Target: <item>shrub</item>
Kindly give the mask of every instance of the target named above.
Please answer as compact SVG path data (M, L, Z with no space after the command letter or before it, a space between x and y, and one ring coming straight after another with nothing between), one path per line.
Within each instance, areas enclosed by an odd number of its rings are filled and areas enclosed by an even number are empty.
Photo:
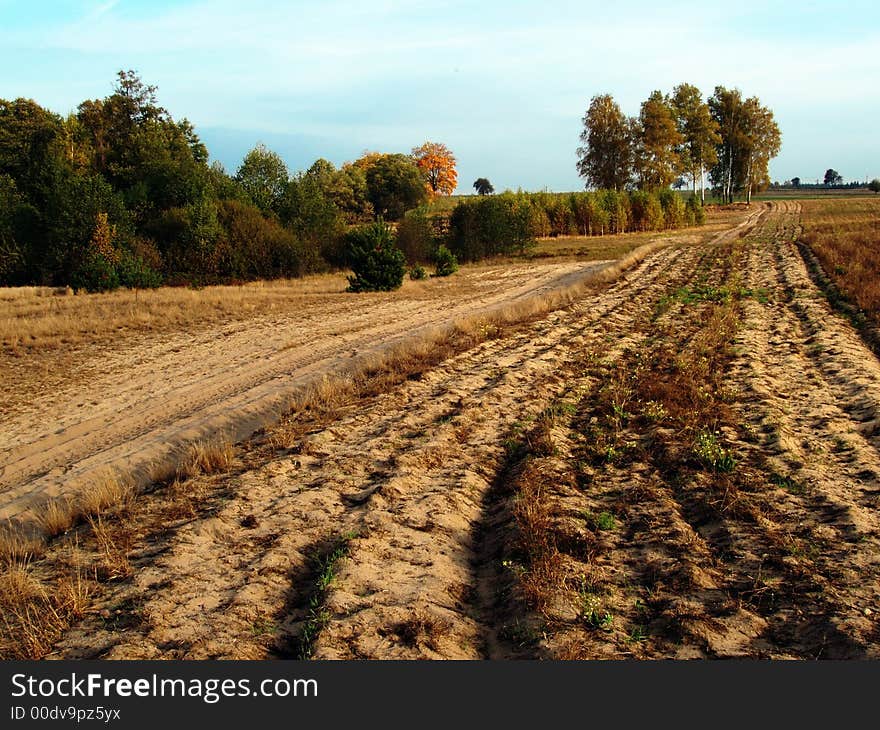
M271 219L265 217L259 209L250 204L229 200L219 203L218 218L223 230L218 253L220 270L224 278L243 280L263 278L293 277L318 268L318 257L314 247L310 247L307 252L293 234Z
M686 209L685 204L679 194L669 189L664 189L659 192L659 202L662 208L665 226L668 230L682 227L686 221Z
M70 284L75 292L81 289L91 293L111 291L119 287L120 281L115 267L101 255L91 251L72 273L70 279Z
M407 213L397 227L397 245L404 253L408 262L414 264L429 261L431 257L431 253L434 248L434 232L430 221L427 216L425 208L419 208Z
M600 204L608 216L608 231L614 233L623 233L627 231L630 224L630 213L629 196L625 193L613 190L603 190L599 192L599 200Z
M348 291L353 292L376 291L389 291L399 288L402 284L406 268L406 260L402 251L396 246L392 229L381 219L372 224L352 231L346 236L346 258L355 275L348 277L349 284Z
M643 191L632 192L630 197L631 225L634 230L641 231L655 231L664 228L664 211L656 195Z
M411 280L422 280L427 278L428 276L427 272L422 265L417 264L411 268L409 272L409 276Z
M435 272L434 276L441 277L449 276L458 270L458 262L454 254L444 245L440 245L435 255Z
M490 256L501 254L522 253L533 243L536 232L549 228L546 213L525 194L504 193L492 196L481 196L475 200L461 202L454 208L450 217L449 247L459 260L475 261Z
M158 288L162 283L162 276L137 255L129 251L121 251L120 260L116 268L119 285L132 289Z
M688 224L693 225L703 225L705 222L705 211L698 198L694 197L689 198L685 206Z

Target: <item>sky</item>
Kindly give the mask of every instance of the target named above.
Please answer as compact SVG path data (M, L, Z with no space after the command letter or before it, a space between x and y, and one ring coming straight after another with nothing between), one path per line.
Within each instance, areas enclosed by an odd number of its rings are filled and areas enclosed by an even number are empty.
M458 160L459 192L468 192L476 177L488 177L496 189L575 190L584 187L574 168L583 115L593 95L611 92L626 114L637 116L640 104L655 88L667 92L680 82L695 83L707 97L717 85L739 88L773 110L782 133L782 149L770 168L772 180L819 181L831 166L848 181L880 177L876 121L880 116L880 2L857 0L842 2L613 2L412 0L284 2L280 0L0 0L0 98L30 98L61 115L74 111L82 100L110 95L119 69L135 69L146 83L157 85L159 101L176 119L189 118L214 158L233 173L247 151L260 141L281 155L293 173L322 156L339 165L369 150L406 153L426 140L444 142Z

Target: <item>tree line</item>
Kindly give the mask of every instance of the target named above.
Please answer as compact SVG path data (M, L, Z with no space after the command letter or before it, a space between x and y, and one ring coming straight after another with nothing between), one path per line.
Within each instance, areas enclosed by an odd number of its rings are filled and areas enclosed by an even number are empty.
M150 287L165 283L194 285L294 276L345 264L345 236L349 227L381 217L393 221L437 195L450 195L457 185L454 155L443 144L428 142L406 154L369 153L339 168L320 158L308 170L291 175L280 156L260 144L248 153L233 175L217 162L210 163L207 149L187 119L176 120L158 102L156 87L145 84L134 71L119 71L113 93L104 99L86 100L67 118L48 111L31 99L0 100L0 285L68 285L96 292L121 286Z
M682 83L668 95L656 90L642 103L638 117L627 117L610 94L594 95L584 116L577 165L577 170L588 186L600 189L653 191L667 188L683 175L690 178L694 195L705 201L705 178L707 173L715 194L724 202L732 202L735 195L744 192L750 202L752 193L770 186L769 161L778 154L781 144L781 134L772 111L761 104L757 97L744 98L740 90L716 86L713 95L704 100L697 86Z

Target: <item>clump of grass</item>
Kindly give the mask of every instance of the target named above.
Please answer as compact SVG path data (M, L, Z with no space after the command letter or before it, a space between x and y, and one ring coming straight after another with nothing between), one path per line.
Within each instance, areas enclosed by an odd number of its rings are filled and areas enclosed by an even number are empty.
M186 454L178 466L176 475L178 479L187 479L202 474L211 474L218 473L228 470L234 459L235 454L233 445L227 440L209 441L201 441L190 445Z
M131 534L124 524L111 525L99 516L89 516L88 521L96 542L100 558L100 562L96 569L97 576L102 580L106 581L122 579L132 574L132 567L127 554L131 547Z
M299 637L299 659L309 659L314 651L314 644L320 633L329 621L330 617L325 604L328 590L337 576L340 564L349 553L351 541L358 535L354 532L347 532L332 539L327 547L313 557L316 570L307 606L306 620Z
M717 435L713 432L703 429L697 435L693 448L693 453L703 465L717 472L730 472L734 470L736 462L731 452L720 444Z
M4 526L0 526L0 567L17 564L25 564L42 555L45 547L44 543L38 536L26 531L19 526L10 523Z
M82 513L77 503L68 496L47 501L37 518L38 524L48 538L53 538L66 532L80 521Z
M134 495L134 491L130 482L112 473L107 473L97 478L93 484L77 497L78 508L81 514L87 516L101 515L109 510L124 507Z
M605 511L596 514L591 511L586 511L582 514L585 520L595 531L610 531L617 528L617 521L615 517L611 512Z
M79 568L61 577L53 584L46 584L36 576L28 565L15 564L7 566L0 576L0 616L2 620L0 627L0 659L41 659L51 648L72 621L83 616L88 607L92 587Z

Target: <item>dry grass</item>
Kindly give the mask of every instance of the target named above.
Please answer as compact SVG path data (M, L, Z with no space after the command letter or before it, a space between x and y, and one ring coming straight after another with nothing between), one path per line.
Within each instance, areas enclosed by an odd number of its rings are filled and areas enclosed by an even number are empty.
M44 550L44 543L38 536L24 530L19 526L10 523L0 528L0 567L16 564L25 564L42 555Z
M115 337L126 331L157 332L172 331L247 319L257 315L295 307L310 297L343 292L347 283L341 273L306 277L302 279L254 282L239 286L215 286L199 289L164 287L156 290L138 291L123 290L101 294L58 294L58 290L45 287L0 288L0 345L15 351L21 348L56 348Z
M125 506L134 497L134 491L131 482L112 473L107 473L98 477L90 488L78 496L77 500L80 513L86 516L98 516L109 510Z
M45 535L50 538L55 537L66 532L79 522L83 515L76 500L68 497L64 497L56 499L48 500L39 514L37 522Z
M184 480L200 474L211 474L225 472L233 462L235 454L234 447L228 440L221 439L210 441L199 441L190 445L185 456L176 467L175 477L179 480Z
M97 579L104 581L122 579L132 574L132 566L128 556L132 542L132 532L124 522L112 524L105 520L100 515L88 519L99 553L99 563L95 569Z
M3 620L0 629L0 659L37 659L44 656L72 621L83 616L88 607L91 590L91 585L78 568L60 577L53 583L48 583L38 577L29 565L11 564L0 574L0 612Z
M815 254L827 275L847 300L855 304L875 326L880 326L880 197L843 199L819 199L802 201L803 232L800 238Z

